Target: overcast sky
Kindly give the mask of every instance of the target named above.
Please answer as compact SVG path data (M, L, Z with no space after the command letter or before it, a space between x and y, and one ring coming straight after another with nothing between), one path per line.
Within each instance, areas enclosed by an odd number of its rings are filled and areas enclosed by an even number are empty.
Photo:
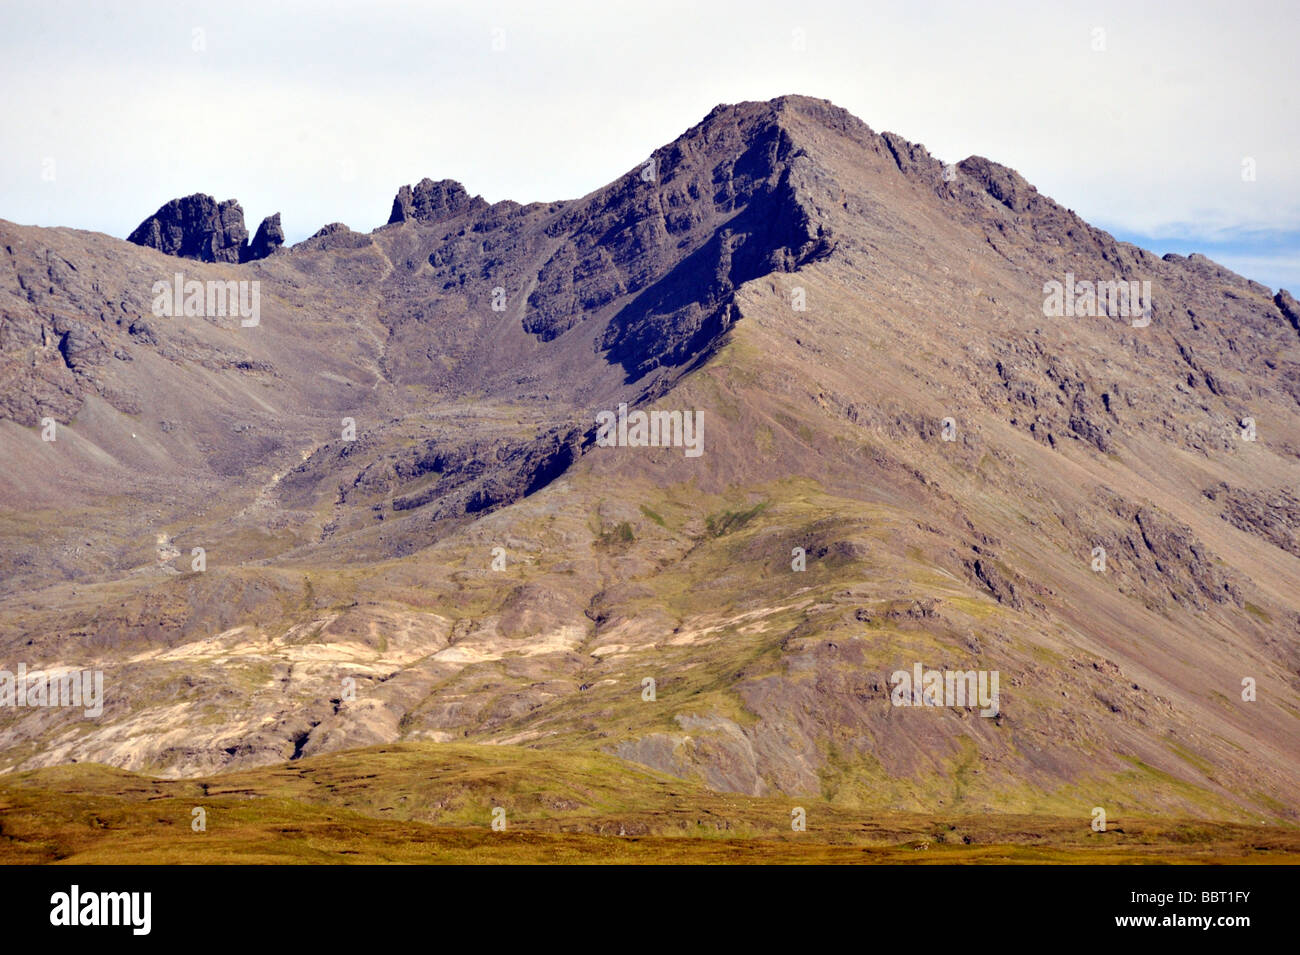
M336 220L365 232L386 222L396 188L424 177L455 179L490 201L573 199L605 184L701 119L716 104L799 93L831 99L879 131L893 130L950 162L978 153L1015 168L1040 189L1091 222L1161 253L1200 251L1263 283L1300 293L1300 68L1295 45L1300 6L1296 1L1146 3L1007 3L646 0L635 2L310 3L220 2L19 3L5 0L0 12L0 75L4 99L0 138L0 217L26 224L75 226L123 237L168 199L197 192L241 200L251 232L263 217L278 210L291 243Z

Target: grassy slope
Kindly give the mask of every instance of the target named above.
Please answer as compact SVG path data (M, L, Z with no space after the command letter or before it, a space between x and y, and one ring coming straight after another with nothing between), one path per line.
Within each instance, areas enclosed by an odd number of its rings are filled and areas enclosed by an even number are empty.
M0 861L7 863L238 863L827 862L987 863L1004 862L1300 862L1300 833L1296 829L1112 818L1107 833L1093 833L1085 820L1036 815L935 818L914 814L866 814L803 799L809 830L793 833L788 822L794 800L727 796L605 756L465 745L400 744L339 753L268 768L195 780L160 780L93 765L66 766L6 777L0 783ZM207 812L207 832L191 831L192 810L201 805ZM507 831L489 828L493 806L507 809Z

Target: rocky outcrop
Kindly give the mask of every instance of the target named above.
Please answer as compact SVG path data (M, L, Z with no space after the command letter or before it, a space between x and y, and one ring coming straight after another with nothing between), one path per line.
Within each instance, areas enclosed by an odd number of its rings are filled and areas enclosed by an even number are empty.
M1286 289L1280 289L1274 297L1274 302L1296 331L1300 333L1300 304L1290 294Z
M284 244L285 237L280 220L280 214L277 213L263 220L247 250L247 256L240 261L250 261L267 257Z
M1200 541L1188 526L1150 505L1137 506L1116 498L1113 508L1115 514L1130 523L1129 528L1121 535L1118 546L1119 553L1132 562L1144 584L1164 589L1174 601L1201 611L1208 609L1210 603L1244 606L1243 581Z
M210 195L195 194L170 201L143 222L128 237L128 241L171 255L209 262L239 262L241 251L248 238L242 208L234 199L219 203Z
M1288 487L1257 491L1220 482L1202 491L1206 498L1222 505L1221 518L1237 528L1261 538L1287 552L1300 558L1300 500Z
M374 242L369 235L355 232L344 223L334 222L323 227L303 242L298 244L295 248L322 251L354 250L370 245Z
M974 180L991 196L1012 211L1019 213L1033 210L1039 206L1041 199L1036 189L1014 170L980 156L971 156L959 163L957 169Z
M911 143L902 137L891 132L883 132L880 137L900 170L905 174L923 176L942 176L943 164L932 156L923 145Z
M486 209L489 205L480 197L470 198L463 185L453 180L443 180L435 182L425 177L413 188L407 184L400 188L393 203L389 224L411 221L434 222L442 221L475 209Z
M1013 581L1001 570L996 562L987 555L985 555L968 564L969 570L977 581L985 587L997 600L1001 604L1005 604L1017 610L1022 609L1024 605Z
M171 200L139 225L128 237L129 242L175 256L207 262L238 263L263 258L283 244L284 238L278 213L263 220L254 239L250 245L242 208L234 198L218 203L211 195L197 193L187 197Z

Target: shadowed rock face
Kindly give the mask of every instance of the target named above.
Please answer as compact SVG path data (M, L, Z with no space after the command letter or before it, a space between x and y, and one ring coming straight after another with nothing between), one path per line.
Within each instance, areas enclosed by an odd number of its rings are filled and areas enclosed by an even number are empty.
M1282 289L1275 295L1274 300L1278 308L1296 330L1300 333L1300 306L1287 290Z
M248 237L242 208L234 199L219 203L209 195L195 194L184 198L171 200L143 222L128 237L128 241L171 255L203 261L237 263Z
M596 208L568 209L554 228L574 225L565 242L540 270L524 327L543 341L554 339L611 301L622 300L598 344L634 381L659 366L681 366L707 351L732 321L733 291L742 283L772 272L790 272L828 253L832 245L830 229L817 221L805 189L810 183L809 162L778 123L769 117L746 118L733 126L720 114L707 135L698 129L653 158L654 192L637 176L600 200Z
M241 261L248 261L265 258L284 244L285 237L280 220L280 214L277 213L263 220Z
M240 263L267 257L284 242L279 213L264 219L250 245L242 208L234 199L218 203L212 196L197 193L187 197L171 200L143 222L128 237L128 241L171 255L206 262Z
M500 371L517 378L516 359L542 344L556 343L548 352L598 353L622 372L622 383L641 383L643 393L654 393L713 348L734 318L733 292L740 284L770 272L788 272L826 255L833 246L832 231L811 206L812 193L823 188L816 165L794 143L779 118L781 106L765 104L758 108L721 107L678 140L649 156L646 165L582 200L548 204L486 203L449 179L402 188L395 199L389 225L407 224L397 275L432 269L417 287L442 293L389 316L398 341L428 338L431 320L467 308L491 310L494 295L534 343L497 335L477 374L493 374L496 356L509 346L510 364ZM392 372L427 377L436 369L407 367L404 349L394 349ZM459 338L455 325L434 320L440 334ZM471 349L470 341L442 342L442 348Z
M1300 544L1300 322L1295 301L1196 256L1156 256L1092 227L1007 168L977 156L951 165L820 100L789 98L720 107L610 184L569 202L488 204L449 179L400 189L388 224L366 234L337 223L242 270L261 283L261 323L151 315L151 283L171 276L156 254L101 235L0 225L0 448L11 478L0 487L0 659L112 665L115 690L102 723L79 735L52 714L0 712L0 768L92 759L187 774L396 739L450 739L615 752L725 790L831 794L854 804L988 811L1088 786L1088 804L1159 805L1300 819ZM193 196L163 208L132 240L199 260L185 272L228 281L244 240L230 206ZM1002 672L1001 716L893 710L888 675L916 661ZM620 405L702 413L705 449L597 446L594 416ZM1071 319L1045 314L1044 284L1076 279L1150 281L1151 323L1142 328L1109 306ZM247 246L259 255L280 244L277 216ZM1267 706L1237 703L1246 675L1271 694ZM343 676L357 680L356 702L337 699ZM659 680L655 704L638 695L645 676ZM207 548L207 569L193 569L190 547ZM58 441L39 439L46 418L58 423Z

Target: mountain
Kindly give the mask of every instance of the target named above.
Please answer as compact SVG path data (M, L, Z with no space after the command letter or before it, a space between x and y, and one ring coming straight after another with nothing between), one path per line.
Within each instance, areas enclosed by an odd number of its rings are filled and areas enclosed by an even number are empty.
M134 244L95 233L0 224L0 448L3 452L0 661L104 672L101 716L55 708L0 708L0 770L92 761L172 779L235 771L388 743L485 744L622 760L631 792L646 768L715 792L817 799L846 811L1033 812L1087 822L1094 807L1238 822L1295 822L1300 808L1300 336L1295 301L1197 256L1156 256L1092 227L1008 168L978 156L950 165L822 100L793 96L721 107L610 184L571 202L490 204L450 179L400 187L386 225L364 234L338 223L264 258L188 256L188 247L233 247L223 215L189 229L186 242ZM923 669L999 674L996 716L976 706L900 706L897 675ZM657 411L658 446L637 446L637 412Z

